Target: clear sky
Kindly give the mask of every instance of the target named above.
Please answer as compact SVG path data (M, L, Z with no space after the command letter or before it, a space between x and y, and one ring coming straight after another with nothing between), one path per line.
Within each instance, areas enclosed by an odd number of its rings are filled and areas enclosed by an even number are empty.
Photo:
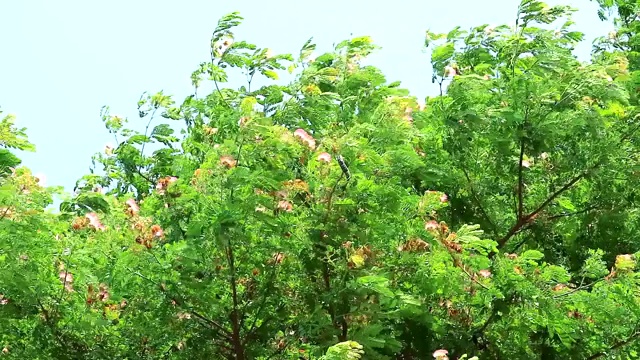
M326 0L319 2L292 0L259 1L255 0L220 1L188 0L112 0L103 2L80 0L0 0L0 106L3 112L17 115L18 126L27 127L30 141L36 145L37 153L20 155L34 173L45 173L48 185L63 185L69 191L77 179L88 171L92 154L103 149L112 139L103 126L98 113L103 105L109 105L112 113L128 117L133 122L138 122L136 104L142 92L164 90L165 94L173 94L179 104L191 92L190 75L200 62L207 60L211 33L220 16L238 10L246 20L236 32L236 37L272 49L276 53L297 53L304 42L313 35L319 53L330 50L333 44L352 36L369 35L383 49L371 57L370 63L382 69L390 81L399 80L418 97L435 94L435 89L430 80L430 64L423 48L425 29L445 32L458 25L466 28L483 24L513 24L519 0L395 0ZM588 0L549 0L549 5L566 4L581 9L574 17L577 29L586 33L588 39L576 50L581 59L588 59L592 38L606 34L612 27L597 18L597 4Z

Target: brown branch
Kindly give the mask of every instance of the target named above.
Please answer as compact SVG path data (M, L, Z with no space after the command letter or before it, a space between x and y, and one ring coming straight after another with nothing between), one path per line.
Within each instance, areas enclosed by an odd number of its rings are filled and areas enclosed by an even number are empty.
M569 189L578 182L586 176L589 172L589 169L574 178L566 184L561 188L555 192L535 210L526 217L530 218L536 215L546 207L550 203L563 193Z
M497 246L498 248L502 248L510 238L519 232L522 228L525 219L523 218L524 219L519 219L502 238L498 240L498 244Z
M325 215L322 221L323 225L326 226L328 222L329 217L331 213L333 196L338 185L341 180L344 176L344 172L341 172L340 176L336 181L334 185L331 189L327 197L327 207ZM327 292L331 292L331 280L330 267L329 263L326 259L322 259L322 275L325 288ZM330 316L333 324L335 328L340 328L336 318L336 312L334 304L332 301L329 301L327 307ZM319 232L320 239L319 237L318 242L323 243L325 235L325 231L323 230ZM344 331L344 327L342 330Z
M595 166L588 170L575 177L554 193L532 212L529 214L519 219L506 234L502 238L498 240L498 248L502 248L506 244L509 239L522 230L523 226L530 222L536 216L550 203L563 193L566 191L583 178L594 168L599 164L596 164Z
M4 219L9 212L10 211L10 207L8 205L4 210L1 216L0 215L0 219Z
M512 253L516 253L516 252L519 248L525 244L527 239L525 238L516 245L510 252ZM523 231L528 230L531 226L533 224L532 222L528 222L526 225L521 228L520 232Z
M228 331L223 327L215 321L205 317L201 314L193 309L192 307L188 306L187 306L189 313L194 315L195 317L211 326L212 327L216 329L220 332L219 335L222 335L225 339L229 341L232 340Z

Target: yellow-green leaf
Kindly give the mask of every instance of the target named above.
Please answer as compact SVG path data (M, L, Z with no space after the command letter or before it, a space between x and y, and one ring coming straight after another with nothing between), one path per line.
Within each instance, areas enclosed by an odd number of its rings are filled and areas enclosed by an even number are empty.
M278 80L279 78L278 74L275 71L271 70L265 70L264 69L263 74L269 78L274 80Z

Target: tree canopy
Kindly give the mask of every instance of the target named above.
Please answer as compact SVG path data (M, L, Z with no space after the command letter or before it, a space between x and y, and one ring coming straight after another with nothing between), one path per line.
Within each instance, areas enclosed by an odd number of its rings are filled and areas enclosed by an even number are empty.
M378 48L368 36L341 41L331 53L317 54L312 38L295 55L278 53L236 38L233 31L243 20L238 12L221 17L211 37L211 54L191 75L194 93L179 103L163 92L143 95L137 105L144 132L129 128L129 119L111 115L105 106L101 119L116 143L93 156L91 172L77 181L74 194L43 185L12 151L35 149L9 115L0 124L0 358L31 359L434 359L634 359L640 357L640 299L637 260L640 255L640 152L638 84L639 2L625 0L601 1L601 18L613 16L618 30L596 41L591 61L580 63L571 51L584 35L573 29L572 8L522 0L515 26L457 27L447 33L426 32L424 46L431 51L432 81L440 86L440 95L420 100L362 60ZM246 84L238 88L223 87L234 74L246 77ZM55 196L64 196L58 212L48 210ZM296 76L290 83L277 82L284 70ZM263 87L254 85L257 78L269 80Z

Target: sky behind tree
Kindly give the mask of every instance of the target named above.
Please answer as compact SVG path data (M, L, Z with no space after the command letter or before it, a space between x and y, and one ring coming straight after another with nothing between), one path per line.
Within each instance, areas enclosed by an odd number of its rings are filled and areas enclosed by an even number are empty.
M458 25L465 29L482 24L514 24L518 0L380 1L352 0L348 1L328 0L313 4L295 0L255 1L228 1L112 0L108 2L25 0L0 2L0 46L2 50L2 65L0 69L0 110L17 115L17 126L27 127L30 141L36 145L37 153L20 154L25 166L46 176L48 185L63 185L69 191L78 178L88 172L91 154L103 150L106 143L114 141L104 128L99 116L102 106L109 105L111 113L127 117L137 130L145 126L137 116L136 104L143 91L153 93L161 90L172 95L178 104L193 91L189 76L199 63L208 59L210 36L219 18L228 12L237 11L246 19L236 31L236 38L272 49L274 53L296 53L310 36L318 46L317 54L331 50L334 44L353 36L369 35L382 49L370 57L368 63L381 68L389 81L401 80L403 86L420 98L436 94L437 88L431 82L431 66L423 45L426 30L445 32ZM610 31L612 26L597 19L597 3L587 0L552 0L549 5L566 4L580 9L574 17L576 29L585 33L587 37L575 52L582 59L588 59L592 40ZM234 87L242 84L244 78L238 77L225 85Z

